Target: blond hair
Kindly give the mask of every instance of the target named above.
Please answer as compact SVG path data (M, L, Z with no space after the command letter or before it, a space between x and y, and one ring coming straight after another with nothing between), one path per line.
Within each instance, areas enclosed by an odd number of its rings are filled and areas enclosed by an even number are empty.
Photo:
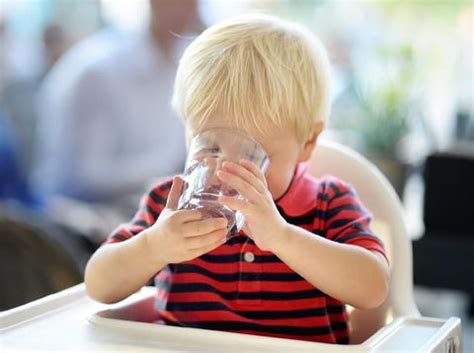
M222 114L235 126L245 131L256 127L261 133L273 127L294 129L297 139L301 142L308 138L315 122L327 120L330 108L330 92L329 65L326 53L323 47L310 31L299 25L266 15L247 15L210 27L191 43L181 58L176 77L172 105L185 122L191 120L202 128L212 114Z

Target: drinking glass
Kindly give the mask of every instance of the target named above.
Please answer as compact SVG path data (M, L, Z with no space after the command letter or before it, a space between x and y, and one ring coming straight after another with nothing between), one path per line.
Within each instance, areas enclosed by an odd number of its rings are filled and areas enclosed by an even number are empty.
M228 161L236 163L243 159L253 162L264 174L269 164L268 156L262 146L252 138L239 131L221 128L214 128L202 132L194 137L191 143L183 177L184 183L177 209L192 209L199 210L204 218L214 218L223 217L227 219L228 238L240 231L245 221L242 213L231 209L218 202L219 196L227 196L244 199L236 190L225 185L217 178L217 173L222 167L223 162Z

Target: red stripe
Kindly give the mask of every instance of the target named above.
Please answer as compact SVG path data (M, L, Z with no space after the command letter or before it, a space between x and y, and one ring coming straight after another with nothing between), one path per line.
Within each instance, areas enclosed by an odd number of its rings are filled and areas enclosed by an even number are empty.
M122 229L115 233L121 235L127 238L128 239L132 237L134 235L131 232L124 228L125 229Z
M332 222L339 219L353 219L354 221L361 222L366 221L368 217L361 214L361 212L354 210L342 210L337 213L337 214L326 221L330 229L331 225L331 221Z
M362 231L357 228L356 223L359 223L357 219L352 221L338 227L334 227L326 231L326 238L330 240L335 240L339 237L346 235L349 235L355 233L359 233ZM368 229L367 232L371 232Z
M155 212L160 213L162 212L165 207L164 205L157 203L150 197L147 199L147 203L146 205ZM166 199L166 197L163 198Z
M117 233L127 238L128 239L139 233L145 229L144 227L132 225L124 229Z
M173 283L189 283L193 282L202 283L207 283L223 291L228 291L237 290L239 281L231 282L227 282L217 281L202 274L196 273L174 273ZM295 291L300 291L314 289L314 287L305 280L295 281L290 283L283 281L266 281L262 282L262 290L269 291L285 291L285 288L288 292Z
M102 246L108 244L112 244L121 242L122 241L112 237L110 237L102 244L100 245Z
M388 262L389 262L388 258L383 246L373 239L369 238L356 238L347 242L347 244L359 246L371 251L376 251L382 254L387 261Z
M328 212L334 208L344 206L350 206L359 204L359 202L355 199L353 195L349 194L345 194L345 195L339 197L335 199L332 199L328 204L329 207L327 208Z
M220 246L207 254L211 255L232 255L241 253L244 244L229 244L227 243ZM249 248L245 250L247 251L251 251L255 253L260 253L271 254L267 252L263 252L254 246L245 245Z
M190 264L197 265L211 272L218 274L224 274L235 273L239 271L239 264L237 263L219 263L219 264L207 262L199 258L197 258L189 262L185 263Z
M133 222L144 221L149 225L154 223L154 219L151 213L142 210L137 212L133 219Z
M316 317L289 319L260 319L256 320L252 319L248 319L233 312L221 310L223 311L173 311L172 314L180 321L191 321L201 322L202 323L210 321L225 321L232 322L253 323L257 322L262 325L296 326L300 328L329 327L329 322L327 317Z
M146 228L140 225L132 224L128 226L127 227L128 231L133 234L137 234L145 229Z
M325 306L326 302L324 297L312 299L296 299L284 301L278 300L264 300L264 301L248 299L234 299L230 300L222 299L218 294L211 292L195 292L189 293L185 292L181 293L170 293L168 298L161 289L158 295L160 300L161 299L167 298L169 302L174 302L191 303L199 301L204 302L221 302L230 307L237 307L240 309L241 306L249 307L253 304L258 303L258 310L274 310L279 311L300 310L310 308L320 308Z

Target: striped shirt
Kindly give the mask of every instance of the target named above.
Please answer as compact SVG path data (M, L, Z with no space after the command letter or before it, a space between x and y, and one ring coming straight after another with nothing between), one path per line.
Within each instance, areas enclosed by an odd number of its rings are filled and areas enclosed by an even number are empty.
M162 323L179 326L200 328L340 344L349 342L348 316L344 304L320 291L290 268L271 252L261 250L244 233L239 233L227 242L212 251L193 260L166 266L155 277L157 292L156 307L160 314ZM279 212L290 223L303 228L314 234L340 243L350 244L377 251L385 256L383 244L369 229L370 214L364 209L355 192L350 186L334 177L328 175L317 180L306 173L304 166L300 165L287 192L276 202ZM153 224L163 209L171 186L171 179L157 185L143 197L140 208L131 222L121 226L111 234L106 243L125 241Z

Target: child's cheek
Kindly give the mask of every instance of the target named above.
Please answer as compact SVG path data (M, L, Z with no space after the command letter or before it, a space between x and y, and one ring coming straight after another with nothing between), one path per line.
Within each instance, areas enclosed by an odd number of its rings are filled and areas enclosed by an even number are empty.
M268 189L272 195L273 199L276 200L279 196L279 189L275 179L271 174L266 174L265 176L266 178Z
M289 187L291 183L293 175L290 168L288 168L289 171L284 170L280 170L280 172L270 172L266 174L266 178L268 186L268 189L272 195L273 200L277 200L283 196Z

